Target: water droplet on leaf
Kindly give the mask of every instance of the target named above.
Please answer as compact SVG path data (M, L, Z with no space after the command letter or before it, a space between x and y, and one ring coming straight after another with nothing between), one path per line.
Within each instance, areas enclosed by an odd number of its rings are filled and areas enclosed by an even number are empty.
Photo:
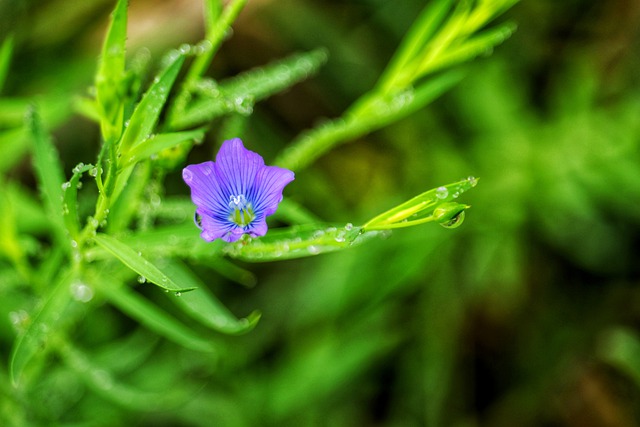
M448 198L448 190L446 187L442 186L436 189L436 197L439 199L445 199L447 196Z

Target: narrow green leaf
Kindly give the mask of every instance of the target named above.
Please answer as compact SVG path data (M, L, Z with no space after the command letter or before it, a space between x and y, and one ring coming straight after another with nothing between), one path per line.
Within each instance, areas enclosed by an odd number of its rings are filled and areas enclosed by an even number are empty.
M154 135L144 140L139 144L131 149L124 155L123 164L127 166L149 158L166 149L172 148L185 141L202 140L205 133L205 129L198 129L190 131L166 133Z
M107 282L100 282L99 290L118 308L128 315L146 326L153 331L166 338L178 344L190 349L198 351L209 352L215 351L215 348L211 341L201 336L155 305L127 287L119 283ZM183 296L173 296L180 299Z
M125 95L126 91L124 85L123 79L125 71L125 65L127 21L127 0L119 0L113 12L110 26L104 42L95 82L97 106L101 116L101 130L105 141L114 141L118 139L122 131Z
M13 36L10 36L5 39L0 47L0 93L1 93L8 74L12 55L14 46L14 41Z
M184 112L171 118L171 127L176 128L183 128L206 123L216 118L232 112L237 112L241 114L250 114L255 103L286 89L314 74L326 61L328 56L326 50L318 49L310 52L293 55L283 60L241 74L218 85L210 80L204 80L194 86L194 100Z
M172 275L180 279L181 282L197 288L192 292L184 294L177 298L169 296L182 310L193 318L209 328L228 334L243 334L253 329L260 318L260 313L256 311L252 312L247 318L239 319L234 316L200 281L192 272L181 263L174 261L167 266L167 270L171 271Z
M329 122L303 133L292 142L275 161L275 165L296 171L306 167L319 157L339 144L348 142L381 128L410 114L429 103L459 82L464 74L458 71L451 71L428 80L414 90L410 89L396 94L390 98L385 98L382 94L375 93L358 102L344 114L345 119L341 118Z
M12 382L14 386L18 384L25 368L35 355L42 352L44 347L48 344L48 339L52 333L57 332L57 326L64 317L63 314L72 300L69 288L71 281L71 274L61 275L61 279L52 287L49 295L41 309L33 316L26 329L17 339L12 350L10 365L10 374Z
M150 137L159 118L174 82L185 59L185 55L177 52L172 52L168 58L168 64L155 79L154 82L145 94L140 102L136 107L123 134L120 149L123 154Z
M430 3L425 7L408 31L379 81L378 85L382 92L391 92L405 87L407 82L397 82L396 78L411 59L419 55L420 50L424 48L429 39L434 35L443 21L447 13L451 8L452 0L439 0Z
M94 237L95 242L108 252L114 256L132 270L150 282L168 291L177 292L185 292L195 289L192 287L186 287L178 285L173 279L168 276L152 263L142 256L142 253L136 251L126 244L115 238L105 234L99 234Z
M205 258L220 255L220 250L223 245L221 240L209 243L199 237L200 230L189 220L181 224L162 227L151 230L134 233L122 238L122 242L143 252L154 258L167 257L194 258ZM101 256L93 250L89 252L89 256Z
M425 67L418 72L423 73L432 72L439 69L461 63L474 58L479 55L488 53L496 46L500 44L510 37L516 29L516 25L511 23L495 28L493 28L475 36L458 46L450 48L439 56L438 59L428 63Z
M210 19L207 23L208 29L205 39L207 48L195 59L189 70L185 79L186 85L190 85L205 73L218 49L222 43L231 26L246 4L248 0L231 0L227 6L222 12L214 24ZM207 8L207 18L212 19L215 12L218 8L212 7L210 4Z
M67 182L62 185L63 191L63 220L68 232L73 240L77 241L80 227L77 209L77 193L82 174L92 169L93 165L78 164L73 170L72 178Z
M40 190L53 227L54 233L61 246L70 248L63 223L63 200L62 187L64 180L63 169L56 149L50 137L45 130L38 114L34 108L30 108L27 114L27 125L30 130L33 141L34 166L38 182L38 186Z
M223 247L223 253L231 257L250 262L263 262L307 257L342 250L358 245L380 234L375 231L363 233L361 228L348 224L342 227L318 224L308 224L303 226L297 226L281 229L270 230L268 234L262 237L253 239L242 239Z
M464 211L468 206L462 205L454 206L450 204L464 192L476 186L478 179L470 176L468 179L429 190L375 217L366 223L362 228L366 230L377 230L401 227L418 224L429 221L438 221L442 219L446 222L453 219L454 215ZM441 212L436 212L439 206L446 205L446 209Z

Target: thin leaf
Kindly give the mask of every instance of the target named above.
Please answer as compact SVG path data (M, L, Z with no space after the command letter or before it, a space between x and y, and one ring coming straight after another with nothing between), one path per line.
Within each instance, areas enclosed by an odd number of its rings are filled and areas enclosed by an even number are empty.
M164 70L162 70L135 109L130 119L123 135L120 147L121 152L125 154L131 149L150 137L158 120L167 99L172 86L184 62L185 58L184 54L176 52L172 52L168 59L168 64Z
M167 270L171 271L172 275L179 278L181 282L197 288L192 292L184 294L177 298L170 297L182 310L193 318L209 328L228 334L234 334L234 335L246 333L254 328L261 316L258 311L251 312L247 318L239 319L234 316L200 281L196 276L181 263L174 261L167 266Z
M450 204L464 192L474 187L477 183L478 179L470 176L468 179L429 190L373 218L364 225L362 229L369 230L396 228L394 224L400 224L404 221L408 221L406 225L413 225L425 222L423 219L432 218L429 220L436 220L432 217L438 207L446 204ZM459 205L463 212L466 207L465 205ZM453 211L449 210L442 215L448 215ZM456 213L462 212L459 209L452 212ZM412 224L410 219L416 218ZM447 216L445 220L452 219Z
M63 170L58 153L50 137L46 132L35 108L30 108L27 114L27 125L31 133L33 139L34 161L34 166L38 182L38 186L40 190L53 227L54 233L61 246L70 249L69 240L66 235L65 228L63 224L63 200L62 187L64 180Z
M125 59L126 50L125 48L127 32L127 0L119 0L113 13L110 26L104 42L95 81L97 106L101 116L101 130L105 141L114 141L119 138L123 127L124 100L126 91L124 87Z
M142 253L136 251L132 248L119 240L106 234L99 234L94 237L95 242L112 255L118 259L125 265L148 281L168 291L177 292L185 292L195 289L192 287L187 287L181 286L174 281L174 279L168 276L155 265L142 256Z
M77 209L77 192L82 174L92 169L93 165L86 165L82 164L74 167L72 178L67 182L63 184L63 220L68 232L73 240L77 241L80 227Z
M336 119L304 133L297 137L285 151L276 159L275 164L281 167L296 171L306 167L319 157L339 144L348 142L381 128L410 114L423 107L459 82L464 74L458 71L451 71L431 79L424 83L415 90L409 90L399 93L388 99L379 94L373 94L362 102L358 102L344 114L345 119Z
M241 74L218 85L210 80L203 81L198 85L194 86L194 96L198 97L182 113L171 118L171 128L183 128L208 122L218 117L234 112L242 114L250 114L255 103L296 84L314 74L327 59L327 52L321 48L310 52L295 55L280 61Z
M299 258L343 250L360 244L380 234L374 231L366 233L361 233L361 228L348 224L342 228L330 225L314 224L307 225L273 230L263 237L252 239L243 239L225 246L222 251L230 257L250 262L263 262Z
M186 141L200 140L204 137L205 129L197 129L197 130L169 133L165 133L151 136L130 150L124 155L123 164L127 166L147 159L166 149L172 148Z
M211 352L216 350L211 341L197 334L191 329L187 327L176 319L149 301L122 284L104 281L99 283L99 291L104 294L109 301L122 311L146 326L153 331L166 338L180 345L193 350L205 352Z

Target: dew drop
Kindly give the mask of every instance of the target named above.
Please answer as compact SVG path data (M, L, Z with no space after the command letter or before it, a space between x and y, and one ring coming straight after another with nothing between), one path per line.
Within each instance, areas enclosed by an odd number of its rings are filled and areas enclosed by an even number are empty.
M99 222L97 219L93 217L89 217L88 220L89 225L93 228L98 228L99 224Z
M469 176L467 179L467 180L471 186L471 187L475 187L477 185L478 179L473 176Z
M96 177L98 172L97 168L95 167L94 167L89 170L89 175L93 177Z
M61 186L62 190L65 191L69 188L70 188L71 184L70 182L64 182Z
M345 228L345 230L349 231L353 229L353 224L351 223L347 223L344 228Z
M448 198L448 190L446 187L442 186L436 189L436 197L439 199L445 199L447 196Z
M142 283L146 283L147 280L146 277L145 277L141 275L142 276L138 276L137 281L142 284Z
M309 253L315 255L320 253L319 247L312 245L307 248L307 249Z
M72 169L72 171L74 174L78 174L81 173L81 169L85 167L84 163L80 162Z
M71 242L70 243L72 248L77 248L78 246L78 242L75 240L71 240Z
M465 212L466 211L462 210L452 218L448 221L439 223L442 227L449 229L451 229L459 227L463 222L465 218Z
M182 293L180 292L175 292L175 296L177 297L181 297Z
M77 301L85 303L89 302L93 298L94 294L93 290L87 285L81 282L76 282L72 284L70 288L73 298Z

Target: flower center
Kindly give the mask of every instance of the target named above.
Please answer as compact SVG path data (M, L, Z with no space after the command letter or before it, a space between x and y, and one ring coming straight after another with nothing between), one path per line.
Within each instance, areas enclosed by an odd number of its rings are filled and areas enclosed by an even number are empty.
M231 209L228 219L235 224L243 228L249 225L253 220L255 216L251 203L248 202L243 194L241 194L236 196L232 195L230 197L229 206Z

